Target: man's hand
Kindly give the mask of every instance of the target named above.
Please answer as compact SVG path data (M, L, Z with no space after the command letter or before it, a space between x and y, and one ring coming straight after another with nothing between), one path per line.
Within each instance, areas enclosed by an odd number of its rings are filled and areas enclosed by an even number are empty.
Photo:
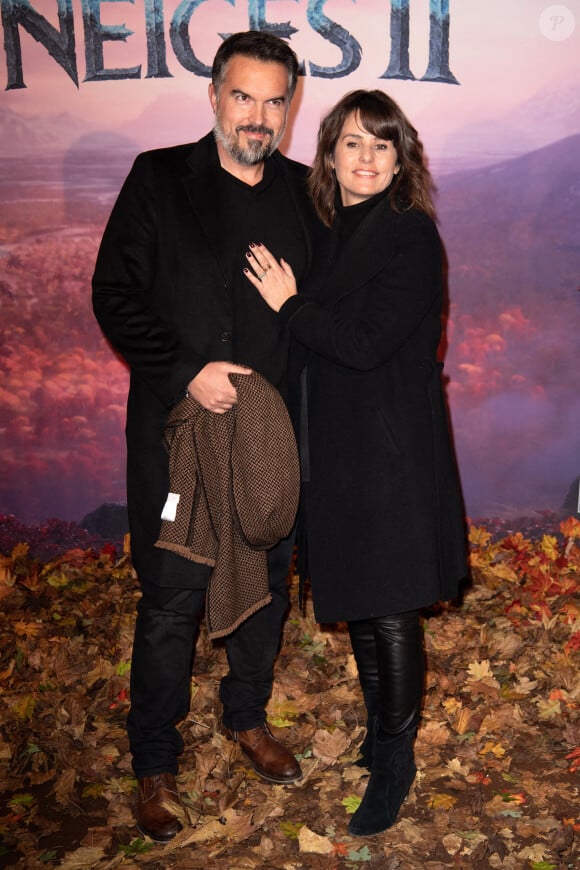
M237 400L237 393L228 376L229 373L236 373L244 375L252 374L252 370L248 368L224 361L214 361L206 364L196 376L188 385L188 394L207 410L215 413L222 414L230 410Z

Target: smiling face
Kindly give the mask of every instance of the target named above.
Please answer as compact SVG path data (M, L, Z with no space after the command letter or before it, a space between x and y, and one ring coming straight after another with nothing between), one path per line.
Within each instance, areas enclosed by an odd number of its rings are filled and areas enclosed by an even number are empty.
M386 189L399 170L397 153L392 141L378 138L364 129L360 124L358 113L352 113L346 118L336 144L333 156L333 163L343 206L350 206L364 201Z
M265 62L241 55L234 55L228 62L218 93L211 83L209 87L209 96L215 116L214 130L221 162L224 168L237 175L239 167L252 167L261 164L276 148L284 132L289 108L288 73L284 65L274 62Z

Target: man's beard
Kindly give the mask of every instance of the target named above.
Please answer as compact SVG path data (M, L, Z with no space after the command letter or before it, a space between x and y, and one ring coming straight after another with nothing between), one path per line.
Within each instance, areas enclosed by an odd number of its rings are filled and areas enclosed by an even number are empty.
M254 166L260 164L274 152L283 134L283 128L275 138L273 130L262 125L245 125L237 127L234 133L228 134L224 131L218 119L216 117L214 132L216 138L230 157L243 166ZM249 140L246 148L241 145L239 134L244 131L250 133L262 133L270 136L269 140L265 143Z

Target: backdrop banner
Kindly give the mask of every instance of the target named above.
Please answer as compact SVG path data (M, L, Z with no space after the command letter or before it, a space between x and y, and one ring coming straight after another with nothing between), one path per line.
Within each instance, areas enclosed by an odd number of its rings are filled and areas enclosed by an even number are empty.
M580 0L553 5L537 0L391 0L113 0L0 0L4 53L0 55L0 279L2 350L0 365L0 513L34 525L51 517L77 522L102 504L124 502L126 368L103 339L92 313L90 282L100 238L115 196L138 151L195 140L211 129L213 120L207 93L212 58L223 37L238 30L261 29L288 39L300 59L302 73L282 151L306 164L312 160L320 117L348 90L379 87L396 99L420 133L437 186L437 213L447 256L449 301L445 326L445 379L467 512L472 519L572 513L578 510L580 392L578 368L580 245Z

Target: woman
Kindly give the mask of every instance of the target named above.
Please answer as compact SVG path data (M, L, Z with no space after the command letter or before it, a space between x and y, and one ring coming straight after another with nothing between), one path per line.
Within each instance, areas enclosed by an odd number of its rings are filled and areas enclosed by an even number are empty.
M433 219L430 181L418 135L395 102L382 92L358 90L346 95L322 121L315 160L310 175L310 192L320 218L330 229L328 242L303 293L297 295L293 274L286 261L277 262L263 245L251 244L245 274L288 329L303 354L306 414L301 423L303 463L308 473L305 503L309 571L316 617L321 622L347 621L368 715L367 735L362 745L360 762L372 771L362 803L351 819L349 833L362 836L378 833L393 825L416 774L413 750L423 693L424 665L419 609L456 596L466 565L462 501L451 448L437 356L442 305L442 246Z

